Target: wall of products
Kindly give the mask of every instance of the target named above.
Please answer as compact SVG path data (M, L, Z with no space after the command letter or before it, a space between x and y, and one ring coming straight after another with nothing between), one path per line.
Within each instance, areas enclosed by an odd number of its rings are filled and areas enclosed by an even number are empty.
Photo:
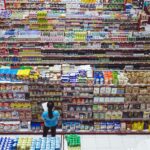
M0 109L1 123L0 125L2 130L7 126L7 131L20 131L24 129L35 131L41 131L43 125L41 117L42 109L40 103L48 101L54 101L56 108L60 111L61 115L60 121L62 124L62 129L65 131L78 131L83 130L88 131L90 128L90 131L101 131L109 129L115 131L130 131L134 130L138 131L145 130L149 130L150 124L149 125L150 113L150 99L149 95L150 89L150 72L142 70L125 71L119 70L118 71L100 70L96 69L89 65L75 65L63 64L65 65L43 66L29 67L25 66L19 69L1 68L0 71L1 96ZM17 121L18 124L14 124L8 121ZM19 120L24 123L24 126L19 124ZM138 125L141 123L140 128ZM128 127L130 123L130 129Z
M150 98L149 94L150 90L150 36L149 32L145 32L145 27L148 17L144 11L137 9L133 4L128 1L120 0L77 0L71 1L67 0L57 1L38 1L24 0L18 1L6 0L5 6L7 10L0 10L0 105L0 132L11 133L25 133L41 132L43 126L43 122L41 116L42 111L41 102L54 101L56 108L61 114L59 125L64 132L79 132L83 131L91 133L149 133L150 129Z

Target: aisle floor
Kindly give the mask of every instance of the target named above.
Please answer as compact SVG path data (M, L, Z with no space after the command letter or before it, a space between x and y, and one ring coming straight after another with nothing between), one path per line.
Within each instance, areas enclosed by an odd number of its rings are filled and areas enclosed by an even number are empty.
M150 150L150 135L94 135L88 136L84 135L82 136L81 137L81 150ZM67 150L67 148L64 149Z
M81 135L81 150L150 150L150 135ZM43 137L39 135L30 135L30 137L35 137L35 138L39 137ZM65 141L64 150L68 150ZM29 137L29 135L16 135L18 136ZM0 135L1 136L7 136L9 135ZM8 136L10 137L10 135ZM11 136L13 136L12 134ZM16 136L15 134L14 136ZM63 148L61 149L63 150Z

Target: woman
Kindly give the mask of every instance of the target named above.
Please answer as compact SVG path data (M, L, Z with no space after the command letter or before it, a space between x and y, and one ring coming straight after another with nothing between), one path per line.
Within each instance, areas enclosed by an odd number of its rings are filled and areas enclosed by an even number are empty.
M56 134L56 130L58 123L58 122L60 115L58 111L56 110L54 110L54 104L53 102L49 102L47 103L48 111L44 111L42 115L42 117L44 121L43 133L43 137L47 137L47 135L50 128L51 130L51 135L53 138Z

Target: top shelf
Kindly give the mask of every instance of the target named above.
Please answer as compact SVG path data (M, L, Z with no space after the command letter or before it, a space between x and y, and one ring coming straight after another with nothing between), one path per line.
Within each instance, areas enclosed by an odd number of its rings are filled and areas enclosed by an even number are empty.
M82 3L78 3L72 2L73 3L66 2L68 3L61 2L57 3L51 2L42 2L34 1L36 2L24 1L19 1L21 2L17 1L6 1L6 4L17 4L15 3L22 4L54 4L61 5L74 4L83 5L88 5L86 4ZM124 3L104 3L100 4L102 3L98 3L96 4L92 4L92 5L96 6L97 5L124 5ZM91 5L91 4L87 4L90 5Z
M30 0L26 1L8 1L6 0L6 3L39 3L43 4L41 3L48 4L53 4L60 5L73 4L77 4L89 6L88 5L90 6L91 4L93 6L105 4L125 4L122 2L118 2L112 3L114 2L108 3L100 3L102 2L98 3L99 2L93 3L88 3L78 2L80 1L76 2L72 1L68 2L70 1L66 2L58 2L44 1L46 2L42 1L28 1Z
M150 40L146 41L114 41L111 39L108 41L103 40L99 41L40 41L35 39L33 42L32 40L28 41L24 41L27 40L28 40L30 39L26 39L23 41L20 41L16 39L12 39L17 41L10 41L12 40L6 41L8 40L0 41L0 43L109 43L107 44L111 43L109 44L114 43L120 43L118 44L125 43L129 43L142 44L146 44L144 43L150 44Z

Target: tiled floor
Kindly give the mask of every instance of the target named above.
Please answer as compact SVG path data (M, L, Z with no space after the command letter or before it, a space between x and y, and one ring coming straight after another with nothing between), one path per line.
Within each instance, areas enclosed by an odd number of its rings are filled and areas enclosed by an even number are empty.
M81 150L150 150L150 135L121 135L123 136L117 135L94 135L88 136L84 135L86 136L81 136ZM67 150L66 146L65 145L65 150Z
M137 135L139 136L131 135L121 135L123 136L115 135L94 135L92 136L81 136L81 141L82 147L81 145L81 150L150 150L150 136L144 135ZM148 146L145 145L147 144L144 144L142 149L138 149L139 145L145 141L149 140Z
M81 135L81 150L150 150L150 135ZM63 150L67 150L66 141L65 144L65 149ZM22 135L19 136L22 136L27 137L27 134L26 136ZM32 135L31 137L36 137ZM38 137L40 136L35 136Z

